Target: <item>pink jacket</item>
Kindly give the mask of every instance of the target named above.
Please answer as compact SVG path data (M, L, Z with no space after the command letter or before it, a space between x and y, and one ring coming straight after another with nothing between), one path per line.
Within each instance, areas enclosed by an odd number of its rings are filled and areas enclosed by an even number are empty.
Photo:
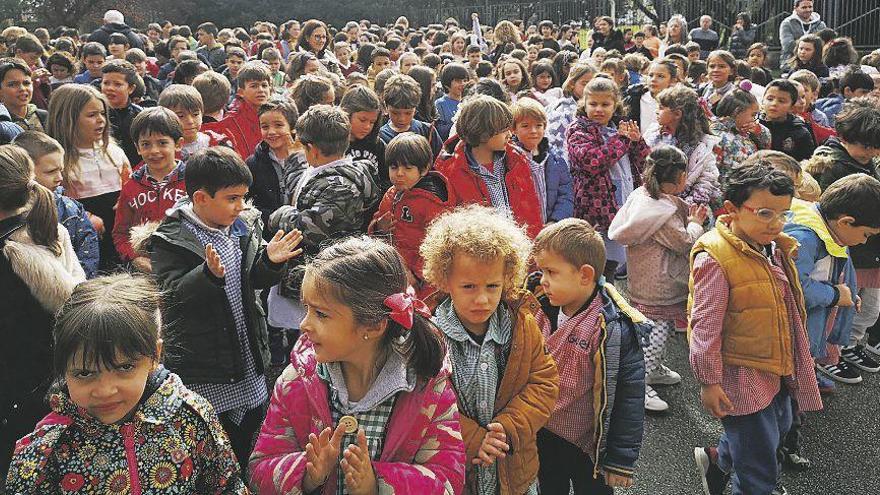
M465 450L461 435L456 398L449 376L450 369L447 362L441 372L424 386L417 386L413 392L400 394L396 402L386 432L386 439L380 460L372 462L382 491L384 484L390 493L409 494L460 494L463 489L465 474ZM318 434L326 427L333 426L329 403L328 385L316 373L317 363L313 346L305 339L300 339L291 354L291 363L277 380L267 414L250 460L251 484L254 490L263 495L297 493L301 490L306 466L305 447L310 433ZM322 494L331 495L337 490L335 469L324 486Z

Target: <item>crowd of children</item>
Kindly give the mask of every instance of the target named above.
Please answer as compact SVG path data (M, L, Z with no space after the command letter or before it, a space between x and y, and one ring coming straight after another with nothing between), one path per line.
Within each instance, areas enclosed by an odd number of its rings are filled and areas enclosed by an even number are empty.
M609 17L597 17L593 34L580 40L572 26L504 21L485 27L475 13L470 31L453 20L417 29L403 16L390 26L351 22L338 30L317 19L222 29L210 21L196 27L150 24L142 35L125 26L121 12L110 10L96 35L7 27L0 35L0 258L2 360L7 370L0 378L0 479L10 493L98 492L165 493L281 493L612 494L615 488L651 482L636 475L646 412L676 410L657 390L680 383L684 372L666 367L667 346L677 331L686 329L690 363L703 406L724 428L716 445L695 447L694 457L705 494L782 495L781 468L809 469L801 450L804 413L820 410L837 383L852 384L880 369L880 127L880 52L857 60L850 40L812 31L790 41L782 77L773 79L765 44L744 42L751 17L740 15L733 53L720 48L706 17L689 37L685 18L623 34ZM812 2L795 0L795 16Z

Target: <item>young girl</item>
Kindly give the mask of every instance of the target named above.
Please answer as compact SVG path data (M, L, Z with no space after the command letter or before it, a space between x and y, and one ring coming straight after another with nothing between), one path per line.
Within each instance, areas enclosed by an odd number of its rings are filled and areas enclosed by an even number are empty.
M419 295L430 295L435 289L425 282L422 272L423 261L418 252L428 225L440 214L453 208L456 200L450 197L450 189L447 179L439 172L432 170L433 156L428 140L416 133L408 132L398 135L389 142L386 151L386 161L389 175L393 185L387 190L368 229L369 234L389 233L392 244L400 254L410 272L410 283Z
M562 90L559 88L558 77L555 70L550 62L540 60L531 66L530 73L530 78L532 82L532 88L528 93L530 97L534 98L546 108L562 97Z
M658 104L656 98L660 92L677 83L679 75L678 65L669 58L661 58L654 61L649 65L646 84L635 84L628 88L623 97L623 103L628 115L628 119L638 123L640 131L644 134L656 124Z
M562 151L558 154L568 166L568 158L565 146L565 134L571 122L575 119L578 103L582 97L584 88L599 70L589 62L579 62L572 66L568 77L563 85L563 97L555 102L547 111L548 116L547 133L546 133L550 149Z
M351 130L349 147L346 154L356 160L363 161L369 163L371 174L380 191L385 191L391 185L385 161L385 144L379 137L379 130L383 124L381 117L381 103L376 93L367 86L358 86L347 90L341 101L340 106L349 117Z
M467 454L466 493L483 495L508 494L537 494L536 479L538 471L536 432L546 424L554 407L558 393L558 375L554 361L545 350L544 338L534 316L541 309L531 293L518 288L523 284L531 244L522 230L496 210L482 206L472 205L439 217L429 228L420 250L425 261L424 272L427 281L441 290L445 297L436 309L433 320L443 332L452 365L452 383L458 395L461 427Z
M330 79L321 75L315 74L313 75L304 75L294 82L287 97L294 102L300 114L305 113L311 106L320 104L331 105L335 104L336 95L333 84Z
M719 173L719 183L723 184L724 180L731 169L759 150L764 149L769 149L771 141L770 130L756 121L759 108L757 98L748 90L749 82L741 81L738 86L719 101L715 114L717 118L711 124L711 130L720 139L714 147L716 158L716 163ZM714 208L721 205L715 203Z
M762 43L754 43L748 48L747 57L747 61L750 66L760 72L764 75L765 81L762 85L771 80L772 76L771 72L765 67L765 63L768 56L768 48L766 44Z
M812 72L821 79L829 77L829 69L823 62L823 42L817 35L807 34L798 39L794 55L786 62L786 72L783 76L784 78L788 74L801 69L805 69Z
M306 266L302 288L302 300L307 312L301 324L302 336L291 354L291 361L278 380L250 462L252 488L265 495L293 493L353 494L382 493L460 493L464 482L465 460L455 394L448 367L443 365L445 349L425 304L408 292L407 270L396 251L384 242L360 236L327 247Z
M105 232L99 244L101 267L105 269L113 267L119 259L109 233L113 230L115 215L114 209L123 183L130 174L130 165L123 150L111 139L108 111L109 105L102 94L89 85L73 84L60 87L52 95L46 132L58 141L64 149L63 185L67 195L80 201L93 216L93 222L99 235Z
M665 411L669 405L656 394L651 385L672 385L681 382L680 375L663 364L667 341L675 330L675 319L685 319L685 305L688 294L689 254L694 242L704 233L702 225L707 218L707 208L703 206L690 206L677 196L686 188L687 172L687 159L681 151L672 146L660 145L652 151L648 158L643 176L643 186L635 190L617 213L609 229L609 237L626 246L628 263L629 296L638 309L654 323L645 352L646 380L645 409L653 411Z
M518 94L522 91L526 90L531 87L531 82L525 64L517 59L510 57L501 62L498 66L496 77L503 85L510 98L511 102L515 102Z
M163 368L160 363L162 342L160 338L159 293L149 279L115 274L79 284L57 315L54 333L54 371L56 380L49 401L52 411L37 426L34 432L18 441L7 485L10 493L51 493L87 491L146 493L190 493L243 494L249 493L240 476L239 467L224 431L211 405L204 399L186 388L178 377Z
M33 163L23 149L13 145L1 145L0 150L0 292L4 295L0 300L0 332L4 337L0 360L7 369L0 379L0 458L0 479L5 479L15 441L32 430L33 426L48 410L43 402L50 374L46 367L51 357L51 331L55 313L77 284L86 278L77 260L66 229L59 226L52 192L35 182Z
M711 52L707 58L707 71L709 82L701 88L700 95L709 105L714 114L714 112L719 101L734 88L734 82L736 78L736 60L731 53L725 50L716 50Z
M583 97L578 108L578 118L571 124L566 141L575 196L574 216L586 220L603 235L606 247L606 279L611 282L619 264L625 262L624 247L607 237L607 230L616 212L639 182L643 163L650 150L642 137L637 124L632 121L622 121L617 128L610 120L621 101L616 85L609 79L595 78L585 88Z
M645 137L646 142L652 147L662 144L670 144L682 150L688 158L688 163L686 187L680 197L690 204L708 204L719 199L721 194L718 179L719 174L713 150L719 139L710 133L709 121L694 91L682 85L676 85L661 92L658 96L659 107L658 112L658 126L654 127Z

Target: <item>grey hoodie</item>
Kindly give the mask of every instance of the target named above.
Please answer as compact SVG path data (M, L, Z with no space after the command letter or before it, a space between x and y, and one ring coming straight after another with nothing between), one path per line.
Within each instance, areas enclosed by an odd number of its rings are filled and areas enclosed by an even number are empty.
M780 61L785 61L793 55L796 41L802 36L806 34L816 33L826 28L826 24L820 19L820 15L816 12L813 12L809 21L805 23L794 13L782 21L779 28L779 37L782 48L780 55Z

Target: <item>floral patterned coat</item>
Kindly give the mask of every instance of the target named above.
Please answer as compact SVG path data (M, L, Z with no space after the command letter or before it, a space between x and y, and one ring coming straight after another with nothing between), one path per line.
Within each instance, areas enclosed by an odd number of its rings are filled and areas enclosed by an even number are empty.
M177 375L166 372L155 390L139 407L130 420L106 426L74 404L66 393L53 394L50 398L51 413L38 424L34 432L18 441L5 489L11 494L57 494L74 492L84 494L124 493L134 495L159 494L247 494L248 490L241 479L238 463L215 412L206 400L185 388Z
M459 495L463 489L465 474L465 451L461 434L457 401L449 375L450 371L448 361L438 375L409 393L401 393L397 399L387 427L385 443L379 461L374 461L373 466L379 482L379 494ZM328 384L315 373L317 363L313 346L307 339L300 339L291 354L291 362L277 380L267 413L250 460L251 484L254 491L262 495L301 494L306 465L305 449L310 432L317 435L326 427L332 427ZM335 494L337 485L335 469L321 491L325 495Z

